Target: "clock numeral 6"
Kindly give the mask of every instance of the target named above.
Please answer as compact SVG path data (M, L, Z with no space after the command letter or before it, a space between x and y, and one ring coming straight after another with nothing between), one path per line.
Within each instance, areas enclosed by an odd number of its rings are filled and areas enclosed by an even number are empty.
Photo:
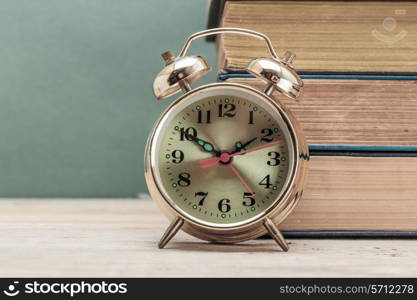
M278 166L280 163L280 155L279 153L274 151L270 151L269 153L268 151L268 155L271 159L267 161L267 165L272 166Z
M195 197L202 197L199 202L198 204L199 206L203 206L204 205L204 201L206 198L208 194L208 192L196 192L195 195Z
M186 187L190 185L191 183L191 175L188 173L184 172L179 174L179 180L177 182L178 185L182 187Z
M189 127L185 129L183 126L181 129L180 127L180 141L182 141L186 140L191 141L195 138L197 137L197 130L193 127Z
M174 150L173 152L172 150L171 156L173 157L172 162L176 164L177 164L181 163L184 159L184 155L183 151L179 150Z
M245 206L249 206L247 207L253 206L256 202L256 201L253 197L252 198L253 194L248 192L244 192L243 197L243 199L248 199L246 200L245 200L241 203Z
M225 213L230 211L231 210L230 201L229 199L224 198L219 201L218 206L219 211Z

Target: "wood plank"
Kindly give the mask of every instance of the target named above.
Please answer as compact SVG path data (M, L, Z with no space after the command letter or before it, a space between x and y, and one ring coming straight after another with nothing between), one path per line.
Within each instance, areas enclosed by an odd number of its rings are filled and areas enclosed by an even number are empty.
M392 1L250 1L226 1L222 19L221 26L228 27L240 27L259 31L269 36L279 54L282 55L284 50L289 50L297 54L297 58L294 64L296 69L304 71L325 71L392 72L417 72L417 7L415 2ZM220 38L219 57L221 66L244 67L251 59L268 56L263 42L252 38L235 35L224 35Z
M195 277L328 277L337 276L364 277L413 277L417 272L417 240L290 240L290 252L286 253L279 252L271 240L257 240L236 245L219 245L201 242L183 233L176 236L166 249L157 249L156 244L168 223L152 201L133 199L1 199L0 204L0 277L52 277L56 276L75 277Z

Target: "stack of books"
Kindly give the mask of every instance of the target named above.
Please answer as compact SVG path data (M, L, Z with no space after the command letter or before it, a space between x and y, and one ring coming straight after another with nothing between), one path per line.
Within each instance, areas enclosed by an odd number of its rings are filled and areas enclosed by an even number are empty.
M256 30L269 36L280 56L287 50L297 55L293 65L305 81L303 98L298 102L276 94L282 103L295 114L305 132L311 155L309 175L303 197L296 209L279 227L289 236L417 236L417 3L398 1L212 1L209 23L211 27L238 27ZM244 68L251 59L269 56L262 41L239 35L222 35L217 38L218 50L219 80L249 84L261 90L265 84L247 73Z

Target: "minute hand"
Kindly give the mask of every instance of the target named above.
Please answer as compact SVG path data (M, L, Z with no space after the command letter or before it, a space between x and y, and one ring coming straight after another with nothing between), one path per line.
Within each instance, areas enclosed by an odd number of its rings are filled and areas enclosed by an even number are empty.
M232 152L230 153L233 154L239 152L257 139L257 137L255 137L243 144L239 143L239 142L235 144L240 144L239 146L237 145L235 150Z
M229 157L231 157L239 155L256 151L266 148L283 143L282 141L274 141L276 142L271 142L266 144L255 147L242 151L234 153L229 155ZM204 168L213 166L217 164L220 160L220 157L215 157L206 159L200 161L200 167Z

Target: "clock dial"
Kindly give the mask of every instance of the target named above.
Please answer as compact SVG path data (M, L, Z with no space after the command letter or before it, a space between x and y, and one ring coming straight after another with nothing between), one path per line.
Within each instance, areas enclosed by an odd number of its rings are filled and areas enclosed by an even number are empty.
M203 94L197 97L181 101L182 105L174 106L160 124L157 146L153 151L158 170L157 175L158 184L166 197L174 206L189 217L205 224L219 226L231 226L248 222L260 216L275 202L286 187L293 162L292 142L288 129L277 108L263 98L242 91L233 93L215 89L213 93Z

